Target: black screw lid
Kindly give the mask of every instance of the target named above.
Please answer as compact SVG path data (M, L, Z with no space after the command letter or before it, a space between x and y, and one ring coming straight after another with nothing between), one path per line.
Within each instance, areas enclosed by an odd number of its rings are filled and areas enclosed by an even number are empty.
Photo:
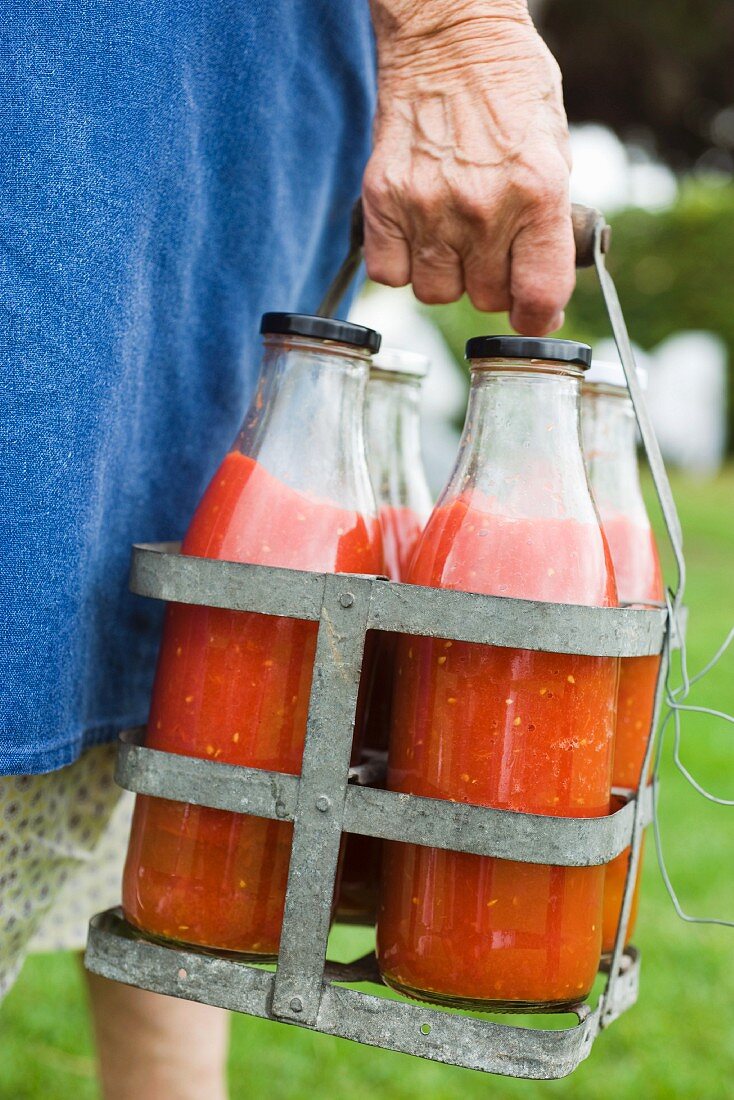
M375 352L379 350L382 336L374 330L348 322L331 318L301 314L280 312L268 312L261 317L260 334L273 334L297 335L311 338L334 341Z
M488 335L474 337L466 342L465 357L469 360L473 359L496 358L553 360L558 362L574 364L587 370L591 363L592 351L590 346L584 343L560 339L552 339L505 335Z

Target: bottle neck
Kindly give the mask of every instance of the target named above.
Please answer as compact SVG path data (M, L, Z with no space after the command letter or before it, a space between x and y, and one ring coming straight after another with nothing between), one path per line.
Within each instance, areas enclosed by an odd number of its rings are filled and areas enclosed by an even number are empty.
M470 493L486 510L512 518L560 518L598 525L586 475L579 433L579 389L581 372L571 367L538 367L534 361L513 361L498 366L473 365L468 409L456 467L444 497Z
M365 413L368 464L378 507L408 508L422 522L426 520L431 509L431 498L423 466L420 435L420 380L406 376L382 372L373 372L368 383Z
M363 420L364 402L370 359L369 353L346 346L293 336L267 336L265 340L265 354L256 391L234 447L257 461L273 476L295 490L315 498L321 498L372 516L375 508L366 460Z
M638 525L648 526L649 522L640 486L635 419L631 402L624 392L612 392L588 388L583 394L582 407L582 427L584 447L590 480L598 508L603 519L617 516L630 518Z

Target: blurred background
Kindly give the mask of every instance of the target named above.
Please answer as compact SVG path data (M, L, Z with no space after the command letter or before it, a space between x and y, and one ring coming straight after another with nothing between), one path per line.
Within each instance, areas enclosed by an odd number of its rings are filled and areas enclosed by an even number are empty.
M537 23L562 67L567 112L572 125L572 200L601 208L613 224L613 243L609 266L615 278L632 338L650 375L650 405L665 457L681 469L704 478L715 475L734 445L734 386L727 385L734 353L734 182L734 72L729 51L734 38L734 5L717 0L672 5L665 0L650 0L636 9L607 0L537 0L532 6ZM464 341L479 332L510 331L505 315L479 314L468 301L426 310L408 292L368 287L353 316L376 325L389 345L420 346L434 361L426 396L427 458L435 489L442 486L456 440L441 427L447 418L460 426L464 408L465 372L461 369ZM589 341L602 357L609 354L609 328L593 272L581 272L561 335Z
M533 5L535 18L561 65L573 135L573 199L600 207L613 225L612 269L632 337L649 372L649 403L668 464L682 520L689 570L689 663L694 673L710 658L734 622L734 384L734 65L734 4L716 0L681 3L659 0L633 5L604 0L547 0ZM266 1096L274 1100L368 1096L373 1100L448 1100L455 1097L606 1099L734 1097L734 929L684 923L677 917L662 883L649 836L637 941L644 957L640 1002L595 1043L590 1059L565 1081L538 1083L491 1078L244 1017L234 1018L231 1070L232 1100ZM0 1012L0 1098L82 1100L98 1096L78 962L69 955L33 956ZM464 409L467 379L462 357L465 338L478 333L509 331L505 316L479 315L466 301L427 310L408 292L366 286L353 315L384 332L385 343L427 352L434 364L425 395L426 459L434 491L440 488L452 463ZM718 807L694 793L674 767L669 739L664 747L661 774L661 830L670 872L686 911L734 919L734 808ZM697 778L721 797L734 798L734 730L720 719L691 714L684 720L682 757ZM602 356L610 357L609 329L593 272L582 273L561 335L588 340ZM690 701L734 713L734 651L701 682ZM335 930L333 956L353 957L370 947L368 931ZM664 547L651 487L646 478L647 497Z

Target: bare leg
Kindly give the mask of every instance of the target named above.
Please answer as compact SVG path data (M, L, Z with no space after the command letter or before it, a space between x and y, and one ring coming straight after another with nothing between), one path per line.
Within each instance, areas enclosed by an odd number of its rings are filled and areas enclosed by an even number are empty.
M227 1100L226 1065L230 1019L225 1011L208 1006L167 997L114 982L86 972L96 1043L103 1100Z

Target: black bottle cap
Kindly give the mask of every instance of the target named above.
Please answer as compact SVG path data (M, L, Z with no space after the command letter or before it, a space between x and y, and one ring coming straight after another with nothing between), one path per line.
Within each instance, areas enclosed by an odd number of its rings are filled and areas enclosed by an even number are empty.
M467 360L491 358L548 360L577 365L587 370L591 363L592 351L590 346L584 343L560 339L535 338L522 336L502 335L476 336L466 342L465 356Z
M379 350L381 339L380 334L371 329L344 321L331 318L284 312L267 312L261 318L260 333L264 335L271 334L295 335L317 339L334 341L375 352Z

